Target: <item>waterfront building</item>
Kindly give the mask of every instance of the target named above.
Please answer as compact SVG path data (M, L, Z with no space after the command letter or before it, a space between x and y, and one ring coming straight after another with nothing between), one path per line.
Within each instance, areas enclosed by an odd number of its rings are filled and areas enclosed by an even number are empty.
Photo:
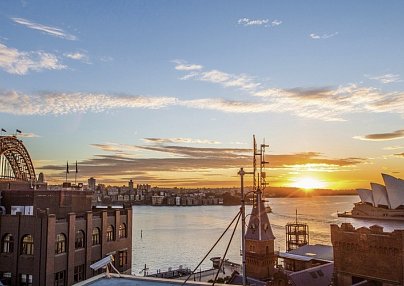
M92 209L92 192L86 191L81 187L58 188L53 190L43 189L37 189L36 185L34 168L27 152L21 141L12 136L2 137L0 139L0 156L6 156L0 161L8 167L7 176L0 174L0 240L0 282L6 285L30 285L34 286L53 285L70 285L96 275L90 268L91 264L107 255L113 255L115 267L123 273L131 270L132 230L132 209Z
M358 189L357 192L360 198L360 202L354 204L354 207L351 212L338 213L338 216L343 217L368 218L388 220L404 220L404 180L386 174L382 174L385 185L375 183L371 183L371 189Z
M331 239L334 251L334 271L335 285L351 285L367 281L368 285L392 286L393 285L404 285L404 230L395 230L392 232L384 232L381 226L374 225L369 228L363 227L355 229L350 223L343 223L340 227L336 224L331 225Z

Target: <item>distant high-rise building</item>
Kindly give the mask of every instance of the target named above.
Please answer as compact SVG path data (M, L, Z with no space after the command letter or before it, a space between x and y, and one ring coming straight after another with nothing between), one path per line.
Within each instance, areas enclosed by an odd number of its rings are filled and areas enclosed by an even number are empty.
M134 184L132 179L131 179L128 184L129 188L129 192L132 193L134 192Z
M88 186L89 190L95 191L96 187L96 179L92 177L88 179Z
M45 178L43 173L41 173L43 172L39 173L38 177L38 181L36 182L40 183L44 183L45 182Z

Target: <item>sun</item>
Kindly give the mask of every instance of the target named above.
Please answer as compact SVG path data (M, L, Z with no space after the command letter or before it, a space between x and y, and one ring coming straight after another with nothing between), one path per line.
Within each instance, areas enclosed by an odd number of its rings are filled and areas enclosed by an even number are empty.
M291 185L294 187L303 189L307 190L324 188L325 187L325 183L321 181L314 178L308 177L303 177L305 178L300 178L296 179L294 183Z

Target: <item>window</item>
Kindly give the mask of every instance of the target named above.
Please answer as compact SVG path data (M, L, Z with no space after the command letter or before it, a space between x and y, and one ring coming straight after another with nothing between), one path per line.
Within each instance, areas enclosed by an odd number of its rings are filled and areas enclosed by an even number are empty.
M29 235L25 235L22 240L21 254L29 255L33 255L34 253L34 243L32 235L28 234Z
M119 266L121 267L126 266L127 262L127 251L120 251L119 254Z
M63 234L61 233L57 235L56 239L55 252L56 254L65 253L66 251L66 236Z
M82 230L80 230L76 232L75 243L75 247L76 249L83 248L84 248L85 244L84 233Z
M120 225L119 228L119 238L125 238L127 237L126 226L124 223Z
M100 244L100 229L98 227L94 227L96 228L93 228L92 235L92 245L96 245Z
M84 264L77 266L74 267L74 283L76 283L80 281L83 281L84 279Z
M13 235L9 233L8 233L4 235L2 241L2 252L5 253L12 253L14 248L14 242Z
M5 285L11 285L11 280L12 276L11 272L3 272L5 273L0 273L0 282L4 284Z
M106 234L107 236L107 241L113 241L114 239L114 227L111 225L110 224L107 228Z
M32 286L32 278L33 278L31 274L20 274L20 281L19 285L24 286Z
M65 286L66 284L66 270L64 270L59 272L58 272L54 274L54 286Z

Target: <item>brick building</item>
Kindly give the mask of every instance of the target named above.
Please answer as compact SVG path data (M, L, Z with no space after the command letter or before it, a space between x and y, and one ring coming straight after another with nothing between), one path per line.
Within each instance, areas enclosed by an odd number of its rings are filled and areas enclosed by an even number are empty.
M355 229L350 223L343 223L340 227L336 224L331 225L331 239L334 251L334 273L335 285L350 285L367 280L372 285L388 286L393 285L404 285L404 230L395 230L392 232L384 232L382 227L375 225L368 228L363 227Z
M24 189L14 190L9 188L1 191L1 202L3 212L0 216L0 236L1 240L0 265L0 281L6 285L70 285L96 275L89 266L96 261L110 254L114 256L115 267L121 272L130 271L131 267L132 219L131 209L91 209L91 192L72 190L64 190L56 191Z

